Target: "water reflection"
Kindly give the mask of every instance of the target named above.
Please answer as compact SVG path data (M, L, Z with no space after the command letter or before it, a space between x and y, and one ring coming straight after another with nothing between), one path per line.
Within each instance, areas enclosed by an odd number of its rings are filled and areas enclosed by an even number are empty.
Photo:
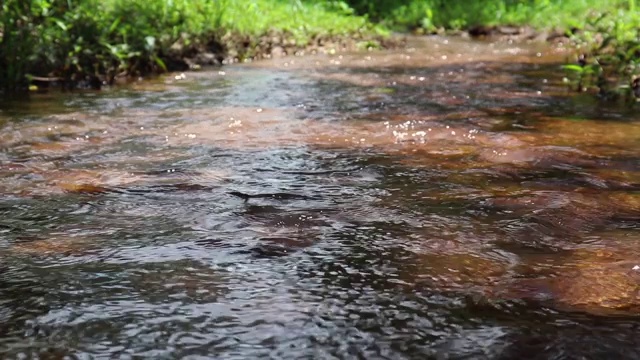
M640 213L638 163L638 118L629 111L568 98L556 68L564 53L535 44L514 46L435 37L415 40L413 48L400 52L379 52L273 60L229 67L223 72L188 73L181 81L171 77L97 93L39 96L24 105L4 103L1 116L0 201L0 352L4 358L56 358L73 357L124 358L275 357L298 358L512 358L525 352L541 358L598 357L636 358L640 275L637 223ZM230 193L258 195L245 200Z

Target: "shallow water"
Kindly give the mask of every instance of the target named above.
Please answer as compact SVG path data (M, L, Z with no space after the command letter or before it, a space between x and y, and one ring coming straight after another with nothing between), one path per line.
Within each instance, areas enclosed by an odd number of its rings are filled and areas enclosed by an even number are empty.
M640 217L640 117L632 111L568 93L557 68L569 54L542 44L494 44L455 38L430 37L412 40L408 50L284 58L167 77L97 93L39 95L27 102L4 102L0 111L0 273L0 354L7 359L38 358L363 358L512 359L526 354L539 359L607 358L634 359L640 357L640 237L637 222ZM264 196L247 200L231 195L232 191ZM274 193L307 197L270 198Z

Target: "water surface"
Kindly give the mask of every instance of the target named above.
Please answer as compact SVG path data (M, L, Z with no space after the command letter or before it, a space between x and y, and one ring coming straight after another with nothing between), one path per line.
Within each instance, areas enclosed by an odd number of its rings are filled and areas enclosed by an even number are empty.
M4 102L0 111L0 353L4 359L62 358L228 358L507 359L523 357L546 359L639 358L640 240L637 223L640 213L640 117L630 110L567 92L558 69L569 53L543 45L476 42L459 38L413 38L407 50L282 58L163 78L99 92L39 95L27 102ZM241 199L228 193L235 191L253 195L286 194L306 197Z

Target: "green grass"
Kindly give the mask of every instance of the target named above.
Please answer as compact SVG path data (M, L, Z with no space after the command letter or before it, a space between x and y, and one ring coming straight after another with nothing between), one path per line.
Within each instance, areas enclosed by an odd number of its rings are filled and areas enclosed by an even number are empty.
M269 33L280 33L302 46L316 35L326 36L352 34L359 32L372 32L376 30L365 18L352 14L349 8L341 8L326 2L303 2L299 0L258 0L246 1L224 0L2 0L0 6L0 87L8 90L25 88L30 75L41 77L59 77L74 84L83 79L95 80L104 74L111 79L118 74L144 74L166 70L166 61L172 53L192 51L196 48L221 39L229 34L242 35L252 38Z
M600 95L606 98L618 98L622 95L629 100L640 95L640 15L636 0L460 0L410 0L406 1L388 0L346 0L347 4L361 14L365 14L375 21L398 30L417 30L421 32L432 32L442 30L459 30L477 26L497 26L504 25L529 26L541 30L557 29L571 35L572 42L584 60L565 66L568 82L581 91L595 90Z
M633 1L625 0L611 0L607 1L595 0L442 0L410 0L406 1L388 0L349 0L345 2L361 14L367 14L372 20L381 22L396 29L421 28L432 31L439 28L448 29L461 29L479 25L489 26L498 25L527 25L539 28L561 27L563 28L580 27L584 25L585 15L595 9L606 11L628 6Z
M333 10L321 3L312 4L295 0L290 1L254 1L247 5L237 1L230 1L222 21L221 26L226 29L231 29L243 33L257 35L273 29L282 30L293 33L302 41L306 41L310 35L317 34L342 35L349 34L365 28L370 28L369 24L364 17L354 16L347 8L343 11Z
M638 72L640 15L634 0L433 0L101 0L0 0L0 90L26 89L34 77L55 77L72 87L80 83L97 85L103 80L110 81L121 75L134 76L160 72L175 67L180 58L214 45L244 48L246 53L264 36L277 37L286 42L304 46L318 36L386 35L387 29L431 32L444 29L460 30L475 26L514 25L528 25L540 29L581 29L572 36L579 50L589 56L586 63L566 68L581 87L595 86L602 88L613 77L622 77L623 81L615 86L627 90Z
M576 49L581 59L578 63L565 65L568 74L567 81L576 87L577 91L597 91L598 95L606 99L616 99L623 98L634 103L636 98L640 96L640 49L640 16L635 12L635 1L629 1L628 7L602 13L598 12L588 17L581 31L572 36Z

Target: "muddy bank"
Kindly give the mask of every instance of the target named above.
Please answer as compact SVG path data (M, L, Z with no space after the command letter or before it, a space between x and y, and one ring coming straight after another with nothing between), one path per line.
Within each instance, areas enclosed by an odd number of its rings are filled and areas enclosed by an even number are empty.
M377 35L364 31L343 35L326 35L318 34L311 36L306 43L301 43L294 38L293 34L280 31L272 31L259 36L253 36L230 32L222 36L215 36L210 39L186 45L180 40L159 56L166 66L166 71L173 72L197 70L203 67L246 62L265 59L321 54L347 53L355 51L386 50L402 49L407 47L407 34L394 34L390 36ZM111 72L103 74L68 74L64 75L53 73L48 76L37 76L32 78L32 83L40 91L45 91L50 88L75 89L89 88L98 89L104 86L128 83L145 77L157 75L165 71L154 66L143 66L132 72ZM569 38L561 30L549 30L539 31L529 27L491 26L478 26L462 31L448 31L426 35L443 35L495 42L526 42L551 43L561 47L570 44Z
M575 33L577 29L566 30L557 28L540 30L529 26L506 26L502 25L490 26L481 25L471 27L459 34L478 39L487 39L505 41L543 41L551 43L569 43L570 39L569 34Z
M144 77L155 76L167 71L169 72L197 70L204 66L217 66L242 62L248 62L268 58L278 58L286 56L301 56L306 54L339 53L349 51L361 51L385 49L395 49L403 47L406 40L402 35L388 36L376 35L370 32L361 31L345 35L319 34L313 35L303 44L290 33L281 31L271 31L260 36L248 35L232 32L186 45L180 40L158 55L166 69L150 64L137 64L133 71L98 73L70 73L60 74L53 72L46 76L33 76L31 83L39 91L45 91L50 88L59 88L67 90L78 89L99 89L105 86L110 86L136 81ZM35 73L44 71L36 68Z

